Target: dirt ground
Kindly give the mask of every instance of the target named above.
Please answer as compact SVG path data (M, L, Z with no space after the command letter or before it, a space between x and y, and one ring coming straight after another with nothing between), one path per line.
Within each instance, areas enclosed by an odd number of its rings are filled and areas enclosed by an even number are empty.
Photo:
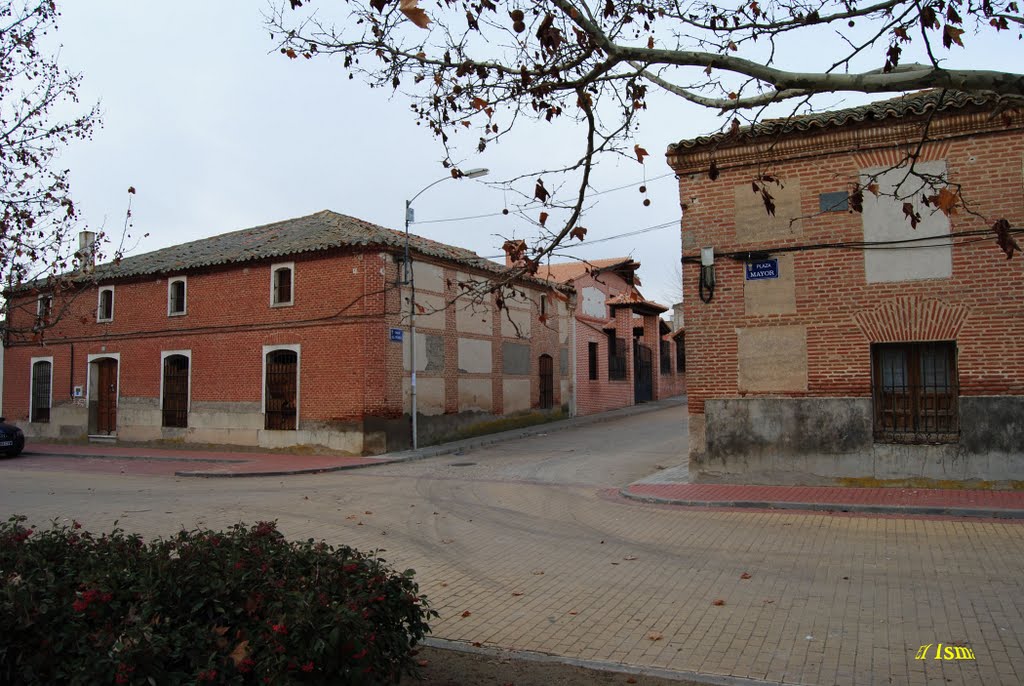
M584 668L555 661L540 661L519 656L514 652L505 651L469 652L422 646L416 659L420 660L423 680L403 679L402 686L474 686L616 686L623 685L648 686L699 686L697 682L645 675Z

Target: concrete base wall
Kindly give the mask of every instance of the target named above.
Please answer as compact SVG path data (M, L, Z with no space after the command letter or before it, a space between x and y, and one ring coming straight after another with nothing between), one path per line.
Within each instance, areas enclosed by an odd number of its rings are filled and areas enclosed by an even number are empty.
M961 436L958 443L929 445L877 443L873 440L871 399L863 398L752 398L705 401L705 414L690 417L690 430L702 435L691 436L690 471L694 480L774 484L830 484L871 485L877 482L914 482L923 484L949 482L989 482L1002 486L1024 478L1024 398L1017 396L962 397L960 399Z

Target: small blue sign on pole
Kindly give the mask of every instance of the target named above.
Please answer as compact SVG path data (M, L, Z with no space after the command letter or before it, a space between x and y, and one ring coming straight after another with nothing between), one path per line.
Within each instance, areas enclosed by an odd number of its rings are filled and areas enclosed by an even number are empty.
M395 342L403 342L403 330L400 328L390 328L390 341Z
M760 260L746 263L745 276L746 280L779 279L778 259L772 259Z

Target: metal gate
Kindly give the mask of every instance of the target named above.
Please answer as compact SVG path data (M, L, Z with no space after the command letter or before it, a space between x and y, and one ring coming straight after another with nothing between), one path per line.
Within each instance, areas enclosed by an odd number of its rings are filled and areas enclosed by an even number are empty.
M297 382L296 376L297 368L297 354L293 351L280 350L268 353L266 364L266 390L265 429L270 430L295 430L297 414L296 394Z
M653 376L652 353L651 348L645 345L634 342L634 399L635 403L645 402L653 400Z
M554 403L553 384L553 358L546 354L539 357L540 391L539 405L541 409L548 409L552 408Z

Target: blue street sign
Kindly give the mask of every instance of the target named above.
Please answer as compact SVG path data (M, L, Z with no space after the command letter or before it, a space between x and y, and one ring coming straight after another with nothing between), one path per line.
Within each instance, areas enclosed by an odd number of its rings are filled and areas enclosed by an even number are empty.
M747 280L775 279L779 278L778 259L772 259L762 260L746 263L745 275Z
M390 341L395 342L403 342L403 330L400 328L390 328Z

